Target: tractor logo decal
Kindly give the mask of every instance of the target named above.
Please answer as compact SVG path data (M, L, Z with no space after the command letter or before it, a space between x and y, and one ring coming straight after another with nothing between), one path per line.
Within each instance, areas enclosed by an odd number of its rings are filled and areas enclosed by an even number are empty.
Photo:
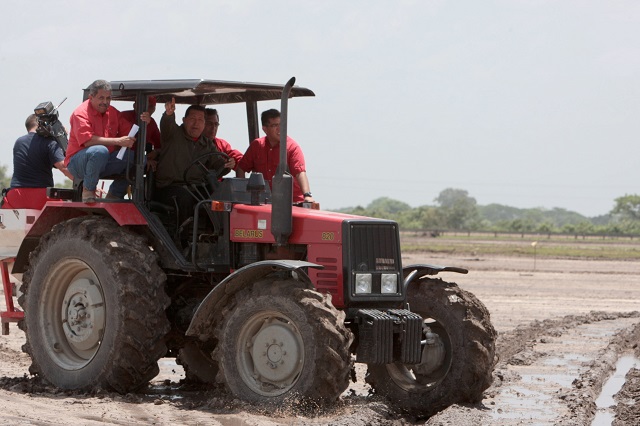
M262 239L264 236L264 231L262 230L246 229L235 229L234 232L234 236L240 238L258 239Z
M392 258L377 258L375 259L376 267L376 271L393 270L395 269L395 260Z

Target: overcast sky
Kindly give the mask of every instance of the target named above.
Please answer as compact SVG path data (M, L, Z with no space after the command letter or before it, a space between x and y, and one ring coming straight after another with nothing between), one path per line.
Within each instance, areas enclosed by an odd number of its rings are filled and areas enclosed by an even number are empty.
M40 102L66 100L59 112L65 126L73 109L82 101L82 89L95 80L164 79L199 78L284 84L293 75L299 85L314 90L316 98L296 98L290 102L289 134L303 146L313 197L327 209L363 205L383 195L415 206L430 204L444 188L463 188L482 205L497 203L518 207L567 208L591 217L609 212L618 196L640 193L640 4L637 0L373 1L191 0L175 1L42 1L4 0L0 5L0 70L3 104L0 114L0 163L12 169L11 150L15 139L25 133L24 120ZM222 106L218 135L243 152L249 144L242 107ZM160 104L154 116L158 122L164 108ZM259 104L260 111L279 104ZM121 110L130 106L113 104Z

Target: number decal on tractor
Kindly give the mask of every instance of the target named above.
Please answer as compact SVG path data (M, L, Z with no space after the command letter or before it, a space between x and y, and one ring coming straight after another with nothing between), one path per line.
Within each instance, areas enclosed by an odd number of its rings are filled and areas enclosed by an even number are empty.
M321 239L327 241L333 241L335 238L335 233L333 232L322 232Z

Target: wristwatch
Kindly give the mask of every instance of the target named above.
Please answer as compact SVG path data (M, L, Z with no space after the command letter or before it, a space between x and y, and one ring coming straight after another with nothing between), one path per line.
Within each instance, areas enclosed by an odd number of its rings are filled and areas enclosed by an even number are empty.
M311 192L307 192L302 195L305 197L312 197L312 193Z

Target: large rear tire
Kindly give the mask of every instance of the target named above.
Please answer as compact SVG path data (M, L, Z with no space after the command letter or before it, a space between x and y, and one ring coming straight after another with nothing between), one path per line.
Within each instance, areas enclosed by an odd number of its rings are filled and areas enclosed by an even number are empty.
M488 310L474 295L461 289L455 284L436 279L426 278L410 285L408 292L408 302L412 311L421 315L424 320L424 330L431 333L422 335L427 342L423 349L422 363L417 365L396 364L378 365L369 365L366 380L378 394L385 396L401 411L419 416L430 416L454 403L467 402L477 402L482 399L482 392L491 385L494 364L496 332L491 323Z
M354 336L344 325L344 314L331 305L329 297L312 290L301 288L296 280L275 281L266 279L251 287L238 292L223 313L223 318L217 331L219 343L212 358L219 360L218 381L226 384L231 393L242 400L268 406L300 403L310 401L321 404L335 401L348 386L351 367L351 356L348 350Z
M25 274L19 301L25 311L24 325L27 341L23 348L32 358L30 372L63 389L90 390L104 388L124 393L137 389L158 374L157 360L167 353L163 338L170 328L164 311L170 302L164 290L165 275L158 265L158 258L142 237L126 230L108 218L80 217L56 225L50 233L43 237L37 249L31 254L28 269Z

